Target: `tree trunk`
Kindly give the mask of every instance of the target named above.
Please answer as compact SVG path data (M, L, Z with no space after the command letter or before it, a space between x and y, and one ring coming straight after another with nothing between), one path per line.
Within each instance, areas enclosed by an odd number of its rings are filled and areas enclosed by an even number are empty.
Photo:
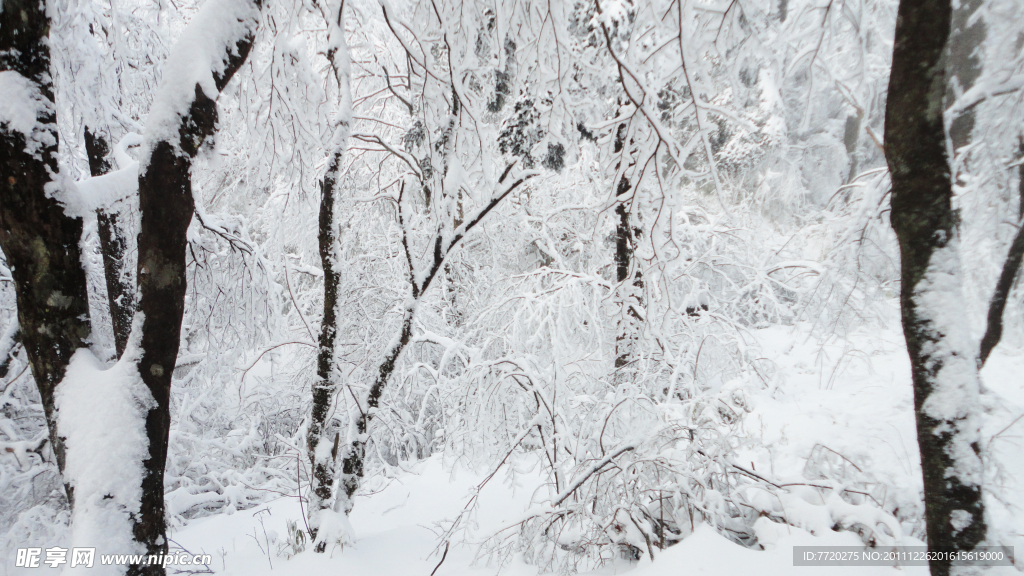
M127 240L117 210L97 210L98 230L110 313L117 357L122 357L131 328L132 317L134 313L134 286L123 277L126 265ZM99 132L94 132L87 127L85 131L85 141L91 175L95 177L110 173L114 168L108 157L110 151L107 139Z
M312 469L312 492L309 502L309 515L311 535L315 541L318 530L321 511L328 508L333 494L338 438L334 438L332 448L329 453L319 448L321 443L329 441L327 417L336 394L338 385L336 374L337 299L340 275L336 267L337 230L335 216L337 179L342 156L340 152L333 156L321 186L322 195L319 216L319 248L324 276L324 304L317 360L317 378L312 388L313 401L310 424L307 433L307 447ZM319 542L316 551L323 552L326 547L325 542Z
M620 293L619 298L621 309L616 340L616 352L615 365L618 380L630 380L624 371L631 362L639 335L640 315L637 310L640 305L643 287L642 274L633 268L635 249L636 231L632 225L627 202L629 194L633 187L625 172L632 165L632 161L622 172L616 188L616 195L619 201L615 209L616 219L616 250L615 255L616 277ZM618 128L612 151L617 154L622 154L626 143L626 124L621 124Z
M892 181L891 222L899 240L901 255L901 299L902 321L912 368L917 429L924 480L924 495L928 545L931 550L971 550L984 541L986 532L982 494L982 463L979 456L979 385L976 366L976 352L960 310L963 299L960 274L958 224L952 204L952 186L943 121L943 99L946 89L946 60L951 14L950 0L900 0L886 112L885 150ZM943 576L958 573L946 560L931 562L932 576Z
M63 379L71 357L77 349L85 346L90 334L88 293L79 244L83 228L82 220L65 214L63 206L46 191L48 186L58 185L58 139L50 71L50 55L47 40L49 25L45 4L37 1L7 0L0 15L0 77L6 90L5 99L22 99L22 104L35 109L35 118L3 118L0 127L0 162L5 174L0 185L0 242L14 281L22 343L26 351L42 401L53 449L59 469L63 473L65 462L65 446L57 431L54 409L54 391ZM72 499L71 486L65 485L70 503Z
M323 7L328 30L328 56L337 82L339 102L329 154L329 164L321 185L318 240L324 279L324 305L317 361L317 378L312 388L313 402L307 436L307 447L312 469L312 490L309 503L309 527L316 552L325 552L328 542L325 536L343 538L347 535L320 533L323 512L329 508L333 492L340 436L336 426L331 426L327 418L339 388L338 362L336 344L339 313L338 291L341 281L339 269L343 258L337 236L340 226L338 199L342 164L350 129L352 109L349 55L344 35L343 2L337 2ZM347 515L351 509L351 499L334 501L334 509Z
M353 497L359 486L364 475L365 463L365 450L370 421L379 405L380 398L395 368L397 360L411 338L415 307L415 303L405 309L402 328L398 339L386 354L378 369L378 375L370 389L366 402L366 409L360 411L355 424L355 436L351 441L342 463L341 490L339 497L341 504L340 508L346 515L350 513L353 506ZM418 302L418 298L414 298L414 302Z
M981 74L982 68L978 50L986 35L985 22L980 18L970 21L982 4L982 0L960 0L956 9L952 10L947 70L951 81L947 86L947 97L950 104L956 97L952 82L958 84L962 93L972 88ZM971 108L953 119L950 125L949 134L955 151L969 144L975 123L975 108Z
M172 142L162 138L147 139L149 157L140 162L139 193L141 224L138 239L138 262L137 275L140 297L137 310L143 315L139 334L132 333L132 338L138 338L139 354L137 370L156 403L147 413L145 427L149 445L149 457L143 462L142 499L139 514L133 518L134 539L145 546L147 555L166 554L168 548L164 512L164 470L167 454L170 419L169 405L172 375L176 365L187 284L185 254L188 242L186 234L194 211L190 172L192 162L203 142L215 132L217 121L216 97L244 62L252 46L255 21L225 56L223 71L213 71L217 92L209 97L198 83L195 87L195 95L185 115L176 117L178 141ZM165 575L163 566L131 565L128 574ZM253 5L258 11L260 0L254 0Z
M172 144L163 140L155 146L145 173L140 175L139 185L141 220L139 243L138 279L140 290L139 311L144 315L141 337L141 357L138 362L138 372L156 402L156 406L148 411L146 419L146 434L149 441L149 457L143 462L142 499L140 511L133 528L135 539L146 546L146 554L166 554L163 477L166 458L170 421L169 405L172 374L176 364L187 283L185 272L186 233L192 217L193 203L190 179L191 157L176 154ZM210 114L216 105L197 88L197 98L189 115ZM163 574L165 570L143 565L133 567L128 573L147 574Z
M442 231L434 237L433 259L419 282L408 240L402 209L402 192L398 200L398 212L399 224L403 232L403 246L408 264L411 293L404 309L401 331L386 352L378 368L378 373L366 397L365 406L361 403L342 461L341 490L335 504L335 509L348 515L353 507L353 498L361 483L365 468L365 451L370 424L379 405L380 399L394 371L398 359L411 339L413 322L418 304L445 263L447 256L469 232L473 230L494 207L533 175L529 175L515 180L458 228L446 244ZM498 181L499 185L504 183L514 164L510 164Z
M1018 165L1019 183L1018 229L1010 247L995 289L991 298L987 318L987 328L980 345L979 366L983 366L987 360L991 352L1001 339L1003 328L1003 315L1008 298L1024 259L1024 164ZM1024 137L1019 144L1018 153L1024 157Z

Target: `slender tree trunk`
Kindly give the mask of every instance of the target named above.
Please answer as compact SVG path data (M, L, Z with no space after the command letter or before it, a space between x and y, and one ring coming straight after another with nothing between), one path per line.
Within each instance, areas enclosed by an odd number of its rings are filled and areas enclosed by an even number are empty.
M0 338L0 378L6 377L9 371L11 361L14 359L21 338L20 331L20 325L15 317Z
M946 60L951 14L950 0L900 0L886 112L885 150L892 181L891 222L899 240L901 255L901 299L902 321L912 368L917 429L924 480L925 511L928 543L931 550L972 550L986 539L986 528L982 495L982 463L979 456L979 385L976 366L976 352L959 308L963 300L960 274L958 224L952 204L952 184L945 144L943 96L946 90ZM931 562L932 576L944 576L959 573L945 560Z
M488 213L532 175L517 178L502 192L491 199L487 205L473 215L445 242L444 236L440 231L434 238L433 260L419 282L408 242L402 208L402 193L398 200L398 212L399 224L403 231L403 247L408 262L411 293L404 309L401 330L385 354L378 368L377 375L367 395L365 404L361 403L343 456L340 492L334 508L348 515L353 507L353 498L361 483L364 473L369 427L379 405L380 399L395 369L397 361L411 339L413 322L416 310L423 296L430 287L433 280L442 269L447 256L469 232L485 218ZM499 185L504 183L514 165L509 165L498 181Z
M615 366L619 380L630 380L629 376L623 371L631 363L639 334L640 315L637 310L641 303L643 284L641 273L633 267L635 251L636 231L632 225L627 202L629 194L634 187L626 175L627 166L621 175L616 188L616 195L619 201L615 209L616 219L616 249L615 254L616 280L619 284L621 310L616 339L616 351ZM622 154L626 144L626 124L621 124L618 128L613 146L613 153Z
M947 99L951 103L956 96L952 83L956 83L963 92L972 88L981 74L982 68L978 50L987 33L984 21L980 18L970 21L982 4L982 0L960 0L951 15L951 26L947 69L951 82L947 83ZM953 119L950 125L949 134L955 151L969 144L975 123L975 108L972 108Z
M339 438L337 429L328 426L327 417L338 389L336 353L336 342L338 319L337 308L340 277L336 261L337 231L335 214L337 179L342 156L340 152L333 156L321 186L322 195L319 216L319 248L324 276L324 304L317 360L317 378L312 388L313 401L310 424L307 433L307 447L312 469L312 492L309 502L309 525L314 541L319 529L319 521L322 510L329 508L332 495ZM319 542L316 551L323 552L326 548L326 542ZM329 452L325 443L331 441L329 432L333 432L334 436Z
M1010 292L1014 284L1024 259L1024 163L1018 167L1019 186L1018 229L1010 247L995 289L991 298L987 318L987 328L981 342L979 356L979 366L983 366L987 360L991 352L1001 339L1003 328L1003 315ZM1024 157L1024 137L1020 142L1018 151L1020 155Z
M63 473L65 462L65 446L57 431L54 406L54 391L63 379L72 354L87 343L90 332L88 293L79 244L83 228L82 220L65 214L64 208L46 189L59 184L58 139L50 71L50 56L48 44L49 21L44 2L23 0L6 0L0 15L0 78L8 103L26 107L25 113L35 113L35 117L0 118L0 163L4 173L0 182L0 242L14 281L22 343L27 353L42 401L53 449L59 469ZM72 488L65 483L69 502L72 498Z
M342 164L350 131L352 108L349 55L344 33L343 2L335 2L322 7L328 27L328 57L338 84L338 109L335 115L334 132L330 146L329 164L321 185L321 198L318 240L324 279L324 305L317 361L317 377L312 388L313 402L307 436L307 447L312 469L312 491L309 504L309 524L315 552L325 552L328 543L325 536L342 538L346 535L321 534L321 523L324 511L331 507L340 437L340 432L326 420L340 386L336 343L339 315L338 291L341 283L340 268L343 256L337 235L340 228L338 205ZM334 509L347 515L351 509L351 500L334 501Z
M378 374L367 396L366 409L361 409L355 423L355 435L351 441L342 463L341 490L339 496L340 508L347 516L353 508L353 498L361 483L365 468L365 450L370 422L379 405L380 398L395 368L397 360L411 339L413 318L418 298L414 298L414 303L407 307L404 313L401 331L398 339L387 352L378 369Z
M164 512L164 474L170 424L170 396L172 376L176 365L187 284L185 255L188 242L186 234L194 211L190 172L193 159L204 141L215 133L217 122L216 98L245 60L252 46L256 22L252 22L245 35L237 39L232 51L225 55L223 71L212 71L217 92L208 96L198 83L195 87L195 94L186 114L177 118L177 142L166 140L167 131L154 139L147 134L149 156L139 163L144 168L139 177L139 194L141 225L138 237L138 279L140 298L137 309L142 315L139 334L132 332L132 339L138 338L139 354L137 370L156 403L148 410L145 427L150 456L143 462L142 499L140 511L133 519L135 540L145 546L147 555L166 554L168 548ZM127 573L164 576L163 566L131 565ZM256 11L260 6L259 0L252 0Z
M134 286L123 277L126 266L127 240L117 210L97 210L98 230L110 313L117 357L121 357L125 349L131 328L132 317L134 313ZM95 177L110 173L114 168L108 157L110 151L107 139L102 133L93 131L87 127L85 131L85 141L91 175Z

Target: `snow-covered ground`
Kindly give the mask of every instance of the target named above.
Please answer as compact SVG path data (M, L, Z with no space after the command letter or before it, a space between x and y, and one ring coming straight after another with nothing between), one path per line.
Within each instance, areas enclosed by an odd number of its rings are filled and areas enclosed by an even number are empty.
M823 343L808 336L807 326L769 328L755 334L764 354L776 367L770 385L752 397L754 410L747 416L748 429L760 435L764 447L747 455L754 469L769 471L774 478L798 481L817 445L841 455L860 466L869 491L884 503L905 507L906 516L919 516L920 466L917 453L909 364L900 332L866 329ZM406 471L398 471L380 491L358 498L351 520L358 537L356 545L321 555L306 551L288 560L276 554L288 519L301 521L296 499L280 499L252 510L194 521L173 535L174 542L192 551L201 550L214 556L213 571L227 574L322 573L329 571L349 575L430 574L439 564L443 550L438 550L439 523L458 514L484 474L447 464L439 455ZM708 526L701 527L681 543L657 555L653 562L616 560L590 575L631 573L640 576L691 574L840 574L848 576L928 573L925 567L793 567L793 546L861 545L861 539L851 532L836 532L809 519L803 528L773 524L757 531L764 550L752 550L733 543ZM1024 356L1005 348L991 358L981 376L988 391L985 433L989 458L994 460L987 489L992 525L1005 543L1024 551L1024 437L1024 419L1011 424L1024 413ZM535 487L518 477L516 486L491 481L482 491L476 534L483 535L522 514ZM435 576L490 574L533 575L537 569L515 558L502 566L477 557L475 545L451 546ZM910 534L915 526L903 525L905 545L923 544ZM993 574L1018 572L1010 567L989 571ZM811 501L819 491L802 494Z
M235 575L308 574L336 573L355 576L419 574L429 576L442 558L437 548L436 523L460 512L467 494L480 479L476 474L446 470L438 457L418 465L415 471L399 475L378 493L359 499L351 519L357 533L357 543L349 548L329 550L327 554L314 554L308 550L288 560L265 550L275 550L286 533L286 520L301 518L295 499L281 499L256 509L194 521L171 537L175 543L194 553L210 553L213 557L213 572ZM665 576L681 574L680 567L686 567L686 574L757 574L761 575L820 574L829 569L793 566L792 547L806 545L860 545L860 540L850 532L830 532L817 538L798 528L783 529L774 545L766 551L754 551L733 543L704 525L681 543L658 555L653 563L645 559L635 563L619 559L598 570L585 573L599 576L629 572L638 576ZM497 525L520 514L528 493L492 483L484 490L481 514L489 525ZM435 576L494 575L500 568L482 560L474 564L474 546L452 546ZM903 571L873 567L846 567L832 570L848 576L928 574L925 568L908 568ZM537 569L515 558L501 568L499 573L510 576L537 575Z
M867 493L901 520L904 545L921 544L920 510L920 471L915 436L908 362L899 332L866 329L824 342L810 337L808 326L766 328L753 334L765 357L765 383L750 392L751 411L746 418L747 429L758 441L735 460L780 481L800 483L816 476L814 466L831 468L830 475L848 478L848 488ZM442 576L486 574L533 575L538 570L513 554L502 563L480 555L475 542L451 545L446 554L438 539L443 523L459 514L487 471L470 469L465 462L450 462L441 454L403 469L391 468L388 478L375 477L357 499L351 521L357 536L356 544L315 555L309 548L293 556L287 544L289 520L302 526L302 512L296 497L279 497L255 508L197 519L171 532L172 546L212 556L211 572L228 575L339 573L351 576L420 574ZM755 528L763 550L743 548L705 524L677 545L638 562L617 559L586 575L626 574L645 576L688 574L841 574L845 576L928 573L925 567L793 567L793 546L861 545L861 539L851 531L833 532L827 502L840 503L826 490L808 488L781 505L793 508L808 502L807 513L787 509L787 517L801 526L777 525L762 517ZM1024 355L1004 346L993 355L982 374L987 393L984 435L989 466L987 490L991 527L1001 542L1024 551L1024 458ZM480 539L521 516L542 480L518 473L514 481L501 473L482 489L471 535ZM15 569L13 557L3 563L6 574L37 574L49 568ZM989 574L1013 574L1024 568L1018 560L1018 568L991 569Z

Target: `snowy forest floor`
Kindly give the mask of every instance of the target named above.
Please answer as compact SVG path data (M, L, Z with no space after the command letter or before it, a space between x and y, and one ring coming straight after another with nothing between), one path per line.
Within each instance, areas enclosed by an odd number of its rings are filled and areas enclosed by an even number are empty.
M776 368L770 383L751 393L752 410L746 417L747 430L759 441L735 460L779 479L808 477L807 458L820 446L855 462L874 483L865 486L875 497L915 511L909 516L920 517L920 468L915 438L909 368L901 333L892 330L862 329L843 339L834 336L825 342L809 337L809 325L754 331L763 354ZM171 532L172 546L213 555L212 573L254 576L261 574L430 575L441 559L438 536L440 524L458 514L487 470L437 454L423 462L390 469L389 478L373 477L357 500L351 519L358 542L317 555L309 548L290 559L281 554L289 520L303 524L299 503L294 497L281 497L251 509L197 519ZM700 526L679 544L638 562L617 559L586 575L626 574L645 576L688 574L841 574L845 575L928 574L925 567L793 567L793 545L862 545L856 533L833 531L820 506L810 506L807 514L788 515L803 520L800 527L775 524L762 517L755 526L763 551L745 548L726 539L709 526ZM1024 354L1005 346L997 350L982 373L987 408L984 431L989 468L986 486L991 524L1003 543L1014 546L1019 556L1024 549L1024 409ZM524 458L507 466L481 491L473 534L483 537L516 520L528 506L532 495L543 483ZM515 575L537 574L537 569L515 555L501 563L477 557L479 547L469 543L452 545L435 576L500 574ZM6 574L34 574L51 570L13 568L13 557L2 562ZM988 574L1013 574L1024 568L1018 558L1017 568L992 568ZM920 536L920 529L905 523L903 532ZM912 536L904 536L903 545L924 544ZM802 494L809 501L819 491Z

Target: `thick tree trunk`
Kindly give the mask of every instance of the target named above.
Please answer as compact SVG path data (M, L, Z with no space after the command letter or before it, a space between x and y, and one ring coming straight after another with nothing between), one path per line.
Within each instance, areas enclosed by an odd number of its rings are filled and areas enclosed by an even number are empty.
M146 171L141 175L139 184L141 220L139 243L138 279L141 296L138 309L143 315L141 342L142 355L138 362L138 372L156 402L156 406L148 411L146 419L146 434L149 441L149 457L144 462L143 490L141 507L133 529L135 539L145 545L147 554L166 553L163 480L170 423L169 405L172 374L176 364L187 283L185 272L186 233L192 217L193 203L190 179L191 157L176 154L171 143L164 141L156 145ZM197 90L197 101L191 113L209 114L214 111L215 103ZM146 574L164 574L164 569L147 566L133 566L129 573Z
M951 8L949 0L900 0L886 113L886 156L892 178L892 225L899 240L901 255L901 297L902 321L912 368L917 429L924 480L925 509L928 545L933 550L971 550L984 541L986 532L982 494L982 463L979 456L979 389L975 350L959 309L963 298L960 276L958 222L952 203L953 193L943 125L943 99L946 89L946 53L950 29ZM931 563L932 576L944 576L957 573L947 560Z
M198 83L195 87L195 95L186 114L177 118L177 143L159 138L148 141L150 155L140 163L144 168L139 177L139 195L141 223L138 239L137 278L140 296L137 310L142 314L139 334L132 333L132 338L138 338L139 354L137 368L143 382L155 401L155 405L147 411L145 428L150 456L143 462L142 499L139 514L133 518L134 539L145 547L147 555L165 554L168 548L164 512L164 474L170 424L170 396L172 375L176 365L187 284L185 256L187 245L187 232L194 210L190 173L192 162L203 142L215 133L217 121L216 97L244 62L252 46L254 31L251 27L225 56L224 69L213 73L217 92L208 96ZM164 576L163 566L131 565L127 573ZM254 0L253 5L258 11L260 0Z
M58 135L50 74L50 57L47 39L49 23L43 2L22 0L7 0L0 15L0 77L7 92L3 98L20 100L9 104L26 105L28 113L35 112L35 118L2 118L0 126L0 164L4 171L0 187L0 242L14 281L22 343L27 353L40 394L58 467L63 473L65 462L65 446L57 431L54 409L54 391L63 379L72 354L87 343L90 332L88 293L79 244L83 227L82 219L68 216L48 188L58 185ZM72 494L71 487L65 484L70 502Z
M126 266L127 240L117 210L97 210L98 230L110 313L117 357L121 357L125 349L131 328L131 323L135 308L135 295L134 286L125 280L123 275ZM95 177L107 174L115 169L108 156L110 151L107 139L100 132L94 132L87 127L85 131L85 141L91 175Z

